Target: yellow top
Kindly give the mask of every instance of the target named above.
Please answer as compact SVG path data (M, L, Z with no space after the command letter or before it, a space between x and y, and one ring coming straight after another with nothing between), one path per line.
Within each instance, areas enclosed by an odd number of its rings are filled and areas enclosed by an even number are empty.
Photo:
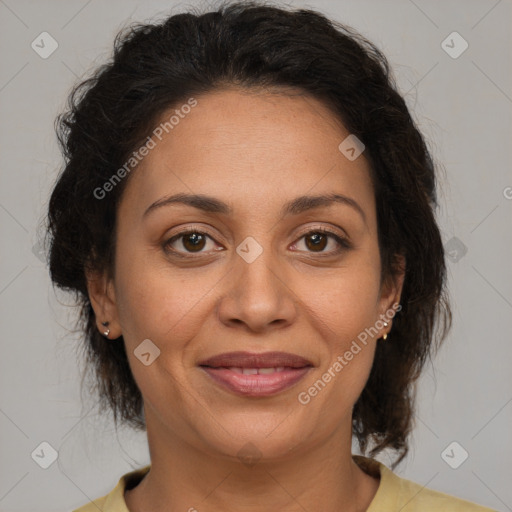
M400 477L379 461L358 455L353 455L354 459L363 470L374 477L380 475L380 484L367 512L496 512L498 511L444 493L426 488L409 480ZM73 511L74 512L130 512L126 505L124 498L125 487L129 489L135 487L149 470L150 464L137 470L127 473L121 477L116 486L110 493L91 502Z

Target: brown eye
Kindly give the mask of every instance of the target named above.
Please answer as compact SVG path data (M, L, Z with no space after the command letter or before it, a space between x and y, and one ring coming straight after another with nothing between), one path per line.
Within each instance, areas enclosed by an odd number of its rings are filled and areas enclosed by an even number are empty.
M317 250L322 251L324 250L327 244L328 240L328 236L323 233L315 233L310 234L305 237L306 242L306 246L310 249L317 251Z
M183 240L182 242L184 247L192 252L196 252L204 248L205 242L205 238L203 234L197 233L191 233L183 236Z
M207 244L208 239L213 240L207 234L196 230L190 230L176 235L171 238L164 244L164 248L170 252L180 255L184 255L188 253L197 253L208 252L203 250ZM181 244L177 243L181 240Z
M299 240L304 240L304 244L306 247L305 252L315 253L323 255L334 255L340 253L344 250L348 250L352 247L346 238L328 230L323 228L317 228L302 235ZM325 250L331 240L334 242L334 248ZM295 249L296 247L301 244L297 243L293 245Z

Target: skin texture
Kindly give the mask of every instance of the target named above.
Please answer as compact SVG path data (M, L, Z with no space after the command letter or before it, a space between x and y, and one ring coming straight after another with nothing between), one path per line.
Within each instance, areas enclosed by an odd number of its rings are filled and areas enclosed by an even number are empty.
M380 285L380 266L374 193L365 155L350 162L337 147L350 134L323 104L313 97L231 87L196 97L198 105L155 146L131 175L118 210L115 269L113 280L104 275L89 275L89 292L100 332L104 330L101 321L110 321L110 339L123 335L133 375L143 395L152 470L137 487L124 493L130 512L202 509L210 512L278 510L285 512L311 510L331 512L366 510L380 483L360 470L351 458L351 411L368 378L379 337L391 329L392 319L306 406L298 402L298 392L306 391L351 347L350 343L400 301L403 274ZM243 398L220 387L196 365L204 358L238 349L253 352L286 351L308 358L315 367L296 385L271 397ZM144 211L157 199L180 192L211 195L231 205L232 215L204 212L187 205L162 206L143 217ZM354 198L364 212L365 219L351 206L336 203L286 217L279 216L284 203L299 196L336 192ZM188 226L209 234L197 254L182 237L170 245L186 257L180 258L163 249L167 240ZM330 237L317 249L306 233L320 227L349 238L351 248L344 248ZM144 339L150 339L162 353L147 367L132 353ZM250 264L237 254L236 247L250 235L264 251ZM248 443L253 443L261 457L252 467L243 464L237 454Z

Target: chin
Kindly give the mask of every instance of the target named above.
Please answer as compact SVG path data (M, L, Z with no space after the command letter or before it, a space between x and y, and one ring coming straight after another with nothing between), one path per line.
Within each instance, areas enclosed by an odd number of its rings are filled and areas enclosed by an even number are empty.
M259 421L256 417L252 425L246 424L252 419L248 416L246 421L242 422L238 421L222 423L221 436L214 439L203 438L213 451L223 454L229 458L234 458L248 465L254 464L256 460L265 461L284 459L302 446L305 441L304 427L296 424L296 431L289 422L285 421L286 415L276 421L275 413L269 421ZM211 430L207 433L211 435Z

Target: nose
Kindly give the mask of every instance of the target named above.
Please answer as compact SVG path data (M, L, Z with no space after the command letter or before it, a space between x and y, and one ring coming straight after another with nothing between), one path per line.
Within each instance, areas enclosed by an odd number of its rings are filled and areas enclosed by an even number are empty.
M241 327L248 331L261 333L286 327L293 323L297 314L296 305L298 301L293 289L293 284L286 277L286 273L272 257L271 250L266 248L260 256L250 263L237 255L231 272L226 278L227 286L220 298L217 307L217 311L220 321L230 327Z

